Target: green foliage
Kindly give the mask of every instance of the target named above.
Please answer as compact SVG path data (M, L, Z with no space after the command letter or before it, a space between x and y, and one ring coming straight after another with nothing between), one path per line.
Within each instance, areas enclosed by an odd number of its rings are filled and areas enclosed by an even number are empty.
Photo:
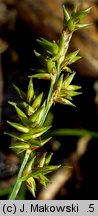
M61 129L57 129L52 132L52 136L80 136L78 137L85 136L89 136L93 138L98 138L98 132L90 131L83 129L77 129L79 128L74 129L68 128L70 129L66 128L67 129L63 128L59 128Z
M86 15L91 11L92 7L90 7L86 9L79 13L77 10L77 7L75 7L75 8L71 14L71 17L66 10L65 6L64 8L63 6L64 14L64 22L65 28L69 28L67 29L72 32L73 31L75 31L81 28L87 27L88 26L92 24L79 24L82 19L85 18Z
M44 124L47 116L52 105L57 102L65 105L69 105L74 106L72 102L73 97L81 93L77 91L82 87L72 84L73 79L75 74L68 66L81 58L78 54L79 52L78 50L71 53L67 55L67 52L69 45L73 32L83 27L86 27L90 24L81 24L80 21L90 12L91 8L89 8L79 13L76 7L73 11L71 15L69 15L65 7L63 8L64 16L64 27L60 38L56 43L55 41L51 42L45 39L41 38L37 40L42 48L42 53L34 52L36 56L40 62L42 67L38 69L33 69L32 71L37 73L31 75L27 89L27 93L23 91L15 85L13 85L21 99L20 103L14 102L9 102L15 109L17 116L16 122L7 121L7 123L13 127L17 131L9 132L4 132L14 138L14 141L11 147L12 148L17 151L17 153L25 152L24 158L20 168L16 183L11 194L10 199L15 199L17 194L19 191L22 183L24 183L34 196L36 191L36 180L40 182L42 185L46 186L49 180L46 176L49 173L54 171L60 167L56 166L49 165L50 159L51 161L52 153L48 156L44 152L41 156L37 151L52 138L50 137L43 139L42 135L46 133L50 128L52 126L45 126ZM34 78L48 80L50 81L50 88L47 95L44 92L40 93L40 87L38 95L34 89L33 80Z
M49 173L54 171L60 167L58 166L50 166L48 165L50 162L52 155L53 154L51 154L47 156L46 157L46 153L43 153L40 157L40 155L36 157L36 156L29 160L29 163L28 161L27 165L24 170L21 179L20 177L20 181L25 182L28 188L31 192L33 195L34 196L35 196L36 186L36 180L41 184L44 186L46 186L49 180L48 179L45 175Z

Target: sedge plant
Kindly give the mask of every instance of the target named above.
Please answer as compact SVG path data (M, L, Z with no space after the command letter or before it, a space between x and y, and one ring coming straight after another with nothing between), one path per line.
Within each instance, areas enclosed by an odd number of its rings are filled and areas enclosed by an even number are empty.
M17 92L20 98L20 102L16 102L8 101L15 109L17 116L16 122L7 121L7 123L13 127L16 130L12 132L4 132L8 135L15 139L11 147L13 149L18 153L22 153L22 161L16 181L9 199L15 200L22 184L25 184L34 197L36 193L36 183L37 181L44 186L46 186L49 180L46 175L56 170L60 167L56 165L49 165L51 158L53 154L47 155L47 152L39 151L52 137L43 138L43 136L51 127L51 125L47 126L44 125L47 116L49 112L52 105L58 103L66 105L75 106L72 101L74 96L81 94L78 90L82 87L75 85L71 84L75 74L70 68L70 65L80 59L79 50L77 50L71 53L67 53L70 41L73 34L76 30L89 26L91 24L81 24L81 20L91 11L91 7L86 9L81 12L78 12L76 7L73 11L70 16L65 7L63 7L64 20L62 33L59 40L56 43L55 41L51 42L45 39L41 38L37 40L42 48L42 53L35 51L34 52L36 56L40 62L42 68L33 69L33 74L29 78L29 82L28 87L26 92L22 91L20 88L15 85L12 85ZM36 93L33 83L34 78L39 79L49 80L45 82L50 82L49 92L45 93L40 91L40 85L39 87L39 91L40 92Z

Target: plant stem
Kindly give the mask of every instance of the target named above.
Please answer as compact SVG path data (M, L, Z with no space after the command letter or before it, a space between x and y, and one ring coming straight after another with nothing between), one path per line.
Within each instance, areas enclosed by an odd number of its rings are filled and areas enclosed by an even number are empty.
M47 104L48 104L51 98L53 91L54 84L51 82L49 91L47 99Z
M46 107L45 112L41 120L40 125L43 125L46 119L48 113L52 105L50 102L53 91L54 87L54 84L51 82L49 91L47 99L47 103Z
M52 82L51 82L49 91L47 99L47 103L46 107L45 112L41 120L40 125L43 125L45 121L49 111L53 103L52 100L51 100L54 89L54 86L59 77L60 73L60 66L57 62L56 69L56 78L54 83Z
M61 70L60 72L60 64L58 62L56 67L57 69L57 73L56 80L58 80Z
M22 183L20 180L20 178L22 174L24 168L28 160L31 153L31 151L29 150L27 150L24 157L22 164L20 168L16 182L16 183L9 198L9 200L14 200L16 197L18 193Z
M52 133L53 136L89 136L94 138L98 138L98 132L95 132L83 129L76 129L78 128L74 129L69 128L71 129L69 129L65 128L67 129L63 128L59 128L61 129L54 130Z

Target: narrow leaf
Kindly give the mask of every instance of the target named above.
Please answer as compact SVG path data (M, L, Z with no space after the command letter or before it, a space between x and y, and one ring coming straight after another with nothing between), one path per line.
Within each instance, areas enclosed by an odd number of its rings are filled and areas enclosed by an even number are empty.
M13 85L14 89L16 90L20 97L21 98L25 100L26 98L26 94L14 84Z
M79 50L77 50L67 55L65 58L66 61L70 60L71 61L76 57L79 52ZM62 63L63 65L63 62Z
M24 141L23 137L22 139L21 137L21 133L17 133L13 132L9 133L10 132L4 132L4 134L8 135L20 141Z
M20 109L16 106L15 105L15 109L18 115L18 116L23 123L26 124L28 123L28 119L25 113Z
M31 77L28 85L27 96L27 101L30 105L31 104L34 94L34 89L32 79Z
M43 92L39 94L35 99L32 104L32 108L35 110L39 108L42 102L43 94Z
M36 185L36 183L33 177L29 177L31 178L28 178L25 182L26 185L29 190L33 195L35 198Z
M31 106L28 104L26 104L25 111L29 117L30 116L35 112L35 111L32 106Z
M67 72L68 73L72 73L71 69L69 67L65 66L62 67L61 65L61 71Z
M43 153L43 154L40 158L38 167L43 167L45 162L47 152Z
M35 55L36 55L40 62L45 68L46 65L46 61L44 57L39 53L34 50Z
M39 69L35 68L37 69L30 69L33 71L39 73L46 73L46 69ZM31 77L30 75L29 77Z
M53 155L53 153L51 153L46 157L45 161L45 165L48 165L50 162Z
M65 76L65 79L63 83L62 88L67 88L69 86L73 79L75 75L75 73L71 73L73 74L67 76L66 78Z
M71 90L66 90L66 94L71 97L81 94L83 93Z
M77 90L81 89L81 86L71 85L70 85L66 88L69 90Z
M39 137L48 130L49 130L51 126L46 126L48 127L42 127L31 129L31 133L27 134L23 134L19 137L23 140L21 141L25 141L38 138Z
M78 137L84 136L88 136L96 138L98 138L98 132L90 131L84 129L80 129L76 128L77 129L70 128L68 129L62 128L55 130L52 132L52 135L56 136L54 135L59 136L80 136Z
M78 18L81 20L82 19L91 11L92 7L90 7L84 10L80 13L79 14L77 17Z
M50 74L46 73L39 73L31 76L34 78L42 79L46 80L50 80L51 78Z
M59 78L57 82L56 87L57 93L59 93L62 87L63 79L63 73Z
M73 32L75 28L75 24L72 18L70 18L67 23L67 26L70 32Z
M63 12L65 21L68 21L70 19L70 15L69 17L68 11L67 11L65 6L63 6Z
M71 102L68 100L64 98L61 98L57 97L56 100L56 102L66 105L74 106L75 108L75 105Z
M26 127L21 124L8 121L6 122L11 125L11 126L15 128L19 131L21 132L28 133L29 132L29 128Z
M29 148L30 146L30 144L22 142L18 142L18 143L11 144L13 145L9 148L17 149L21 149L25 150Z
M77 29L88 27L92 25L92 23L88 23L90 24L78 24L75 26L75 30L79 30Z
M40 146L38 147L42 146L48 142L49 142L52 137L50 137L48 138L43 140L39 139L41 140L36 140L36 139L31 141L30 139L31 144L30 142L31 145L31 149L33 145L34 146Z
M34 114L30 116L29 121L31 123L37 122L36 123L36 124L40 124L39 123L43 115L44 111L44 106L41 107L40 106L38 110L37 108L37 112L36 110Z
M35 155L31 160L30 158L30 162L29 160L24 170L22 175L24 176L31 172L32 171L32 167L34 164L36 157Z

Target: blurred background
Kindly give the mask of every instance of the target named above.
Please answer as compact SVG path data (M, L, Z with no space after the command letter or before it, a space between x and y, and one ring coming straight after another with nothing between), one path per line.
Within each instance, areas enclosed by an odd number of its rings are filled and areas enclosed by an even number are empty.
M16 177L20 164L20 160L13 152L9 150L11 139L2 133L8 129L6 122L7 118L10 120L15 113L13 108L8 103L9 100L17 101L17 95L13 89L12 84L13 82L24 90L27 88L28 80L28 75L32 74L31 68L36 68L39 64L33 52L34 49L40 49L36 41L37 38L42 37L51 40L58 40L62 30L63 22L63 16L62 5L65 5L70 13L76 4L80 10L85 9L88 7L93 6L91 11L84 21L84 23L92 23L92 26L75 32L71 41L69 48L69 52L79 49L82 57L77 63L71 65L71 69L77 72L74 80L74 84L82 86L82 95L76 97L74 101L76 108L65 106L57 105L52 108L50 116L53 120L53 130L64 128L57 132L53 132L53 140L46 146L47 150L54 152L54 155L52 160L52 164L62 164L60 170L50 176L51 181L52 183L48 185L46 189L44 189L38 185L37 195L37 199L98 199L98 179L97 175L98 167L98 100L98 0L26 0L22 1L12 0L0 0L0 199L7 199L7 198L16 179ZM24 189L24 194L20 194L18 198L34 199L30 193ZM40 81L40 82L34 84L44 86L44 90L47 91L47 82ZM89 134L85 132L89 130Z

